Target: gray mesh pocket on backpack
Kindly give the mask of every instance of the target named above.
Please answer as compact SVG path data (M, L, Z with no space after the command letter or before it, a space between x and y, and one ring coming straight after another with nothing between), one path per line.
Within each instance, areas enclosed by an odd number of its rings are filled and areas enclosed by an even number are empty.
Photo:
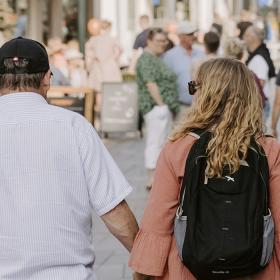
M176 215L174 225L174 234L179 255L182 261L182 254L184 242L186 232L187 224L187 217L185 216L180 216Z
M263 245L262 256L260 264L261 266L265 266L270 260L272 256L274 243L274 223L270 210L269 211L269 215L265 216L264 217L264 224L263 241Z

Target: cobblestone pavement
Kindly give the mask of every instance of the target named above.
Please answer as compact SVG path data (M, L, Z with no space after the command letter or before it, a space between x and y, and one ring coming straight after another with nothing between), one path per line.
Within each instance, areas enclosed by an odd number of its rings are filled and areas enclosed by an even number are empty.
M126 177L130 183L134 187L134 191L129 196L127 200L139 223L148 197L148 193L145 188L146 176L144 165L144 157L143 153L144 149L144 140L137 137L124 138L123 136L118 135L105 140L104 141L111 154ZM125 280L132 279L131 272L127 265L128 259L128 253L124 247L110 234L99 217L95 216L93 217L94 237L94 243L96 254L95 270L97 275L98 280Z

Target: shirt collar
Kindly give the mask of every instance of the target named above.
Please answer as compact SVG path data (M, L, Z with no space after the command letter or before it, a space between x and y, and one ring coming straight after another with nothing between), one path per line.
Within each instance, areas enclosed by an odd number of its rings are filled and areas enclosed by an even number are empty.
M37 93L33 92L14 92L16 93L11 93L0 96L0 105L11 104L9 103L16 104L31 104L29 105L36 104L47 104L47 102L43 96Z

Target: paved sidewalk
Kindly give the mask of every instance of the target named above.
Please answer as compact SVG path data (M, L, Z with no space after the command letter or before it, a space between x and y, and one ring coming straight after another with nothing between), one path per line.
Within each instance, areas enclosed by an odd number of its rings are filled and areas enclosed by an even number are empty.
M111 154L126 177L130 183L134 187L134 191L129 196L127 200L139 223L148 197L148 193L145 188L146 176L144 165L144 140L137 137L128 139L120 137L106 139L104 142ZM125 280L132 279L131 272L127 265L128 259L128 253L122 246L108 231L100 219L95 215L93 219L94 235L94 242L96 253L95 271L99 280Z

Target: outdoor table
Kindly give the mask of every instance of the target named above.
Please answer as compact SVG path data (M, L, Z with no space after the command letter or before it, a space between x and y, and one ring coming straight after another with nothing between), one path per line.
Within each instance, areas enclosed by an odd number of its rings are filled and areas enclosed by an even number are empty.
M53 98L57 97L57 94L66 94L68 95L63 97L67 99L67 96L71 97L71 95L74 96L78 94L79 93L83 93L84 95L85 102L84 103L84 115L87 120L91 123L93 124L94 122L94 116L93 112L95 99L95 93L93 89L91 88L85 87L81 87L61 86L53 86L49 89L48 94L48 98Z

